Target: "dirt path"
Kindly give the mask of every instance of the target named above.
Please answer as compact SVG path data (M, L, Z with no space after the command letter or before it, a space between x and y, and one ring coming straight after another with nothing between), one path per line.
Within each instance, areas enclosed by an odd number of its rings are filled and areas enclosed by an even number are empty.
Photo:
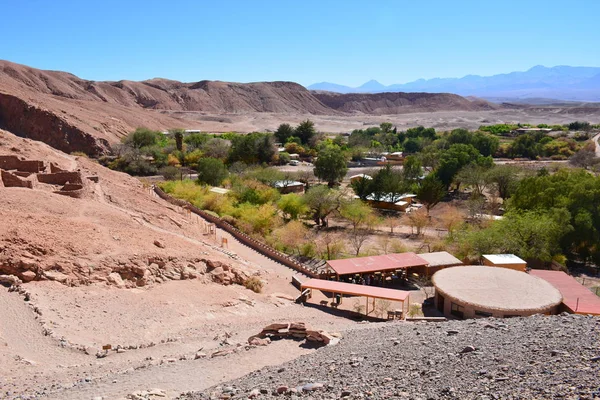
M600 133L598 134L591 139L593 140L595 147L595 151L596 157L599 157L600 159Z
M268 348L257 348L222 357L184 361L147 368L132 370L126 370L121 374L87 382L83 382L70 390L58 392L47 396L46 399L69 400L93 399L99 397L106 399L117 399L135 391L159 388L166 391L169 396L175 396L182 392L189 391L202 390L219 383L238 378L265 366L276 365L289 361L299 356L314 351L300 347L299 342L289 341L273 342Z

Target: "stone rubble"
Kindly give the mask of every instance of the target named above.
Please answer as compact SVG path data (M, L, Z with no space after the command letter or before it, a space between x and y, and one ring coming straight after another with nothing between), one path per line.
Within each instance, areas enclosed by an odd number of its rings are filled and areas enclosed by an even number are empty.
M416 400L457 399L591 399L600 397L600 318L588 316L562 314L557 316L536 316L523 318L452 321L434 324L420 323L387 324L383 327L353 330L345 333L343 341L336 346L329 346L280 366L268 367L249 374L237 380L199 392L181 394L178 400L241 399L268 399L281 397L315 399L412 399ZM263 331L274 336L289 335L293 324L272 324Z

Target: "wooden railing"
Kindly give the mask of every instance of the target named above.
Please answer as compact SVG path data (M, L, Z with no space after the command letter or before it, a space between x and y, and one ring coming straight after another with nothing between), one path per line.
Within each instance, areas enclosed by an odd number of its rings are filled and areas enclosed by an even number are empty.
M230 234L243 244L258 252L266 257L313 278L318 278L319 276L316 272L308 268L304 265L298 262L291 257L275 249L270 246L251 237L227 222L218 217L198 208L186 201L174 198L166 193L155 184L153 187L155 193L164 200L174 205L187 209L208 221L215 224L219 228Z

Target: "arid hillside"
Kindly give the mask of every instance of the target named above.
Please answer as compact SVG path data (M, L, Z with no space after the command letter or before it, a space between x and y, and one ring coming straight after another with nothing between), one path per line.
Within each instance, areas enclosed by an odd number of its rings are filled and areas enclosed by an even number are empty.
M79 151L92 155L108 153L110 145L139 126L161 129L180 127L211 130L239 116L264 114L285 116L286 121L298 116L334 116L398 114L417 112L450 111L481 111L492 110L499 107L483 101L470 101L457 95L413 93L350 94L346 95L312 92L293 82L234 83L215 81L205 81L186 83L163 79L156 79L140 82L127 81L109 82L88 81L66 72L45 71L5 61L0 61L0 127L20 136L42 141L68 153ZM275 129L278 121L274 121L272 126L258 128ZM215 115L229 115L215 120ZM238 130L244 127L232 126L229 128Z
M349 113L360 113L376 115L384 115L410 113L445 111L473 111L496 110L501 109L502 106L479 99L473 101L454 94L444 93L404 93L400 92L392 93L362 94L356 93L342 94L331 92L314 92L315 97L327 106L337 111Z
M233 259L227 254L204 240L203 226L155 197L138 180L127 175L109 170L84 157L73 157L57 151L42 143L20 138L0 129L0 197L2 204L0 213L0 279L25 282L36 281L55 281L71 286L105 283L121 287L137 287L151 285L169 280L196 279L220 281L222 277L230 283L242 283L249 272L237 258ZM226 267L221 276L209 273L222 264Z

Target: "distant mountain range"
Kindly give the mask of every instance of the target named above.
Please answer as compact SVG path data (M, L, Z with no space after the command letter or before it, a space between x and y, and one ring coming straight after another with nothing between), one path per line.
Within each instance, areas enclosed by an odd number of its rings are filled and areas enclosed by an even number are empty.
M439 93L451 93L463 96L475 96L492 100L501 98L505 100L542 99L553 99L571 101L600 101L600 67L579 67L565 66L545 67L540 65L523 72L513 72L490 76L467 75L461 78L447 78L421 79L408 83L385 86L373 79L358 87L352 87L326 82L316 83L307 87L310 90L344 93L416 92Z

